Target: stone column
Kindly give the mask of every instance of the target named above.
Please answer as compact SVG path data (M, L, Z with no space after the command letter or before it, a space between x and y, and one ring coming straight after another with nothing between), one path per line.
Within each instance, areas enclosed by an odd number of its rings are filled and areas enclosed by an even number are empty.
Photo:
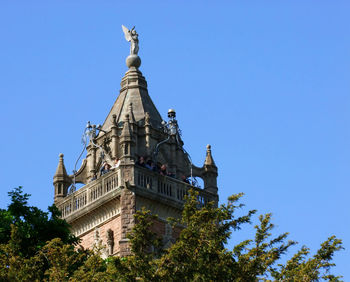
M118 156L118 138L117 127L116 120L116 116L115 113L112 117L111 137L111 144L112 158L117 158ZM120 159L120 156L119 157Z
M131 254L131 248L129 240L126 235L131 231L133 227L135 222L134 219L134 215L136 210L135 195L132 191L126 188L124 188L121 194L121 239L119 243L120 256L126 256Z
M145 139L146 153L149 157L150 156L152 152L150 151L152 150L151 145L151 131L150 116L148 112L146 112L145 115Z

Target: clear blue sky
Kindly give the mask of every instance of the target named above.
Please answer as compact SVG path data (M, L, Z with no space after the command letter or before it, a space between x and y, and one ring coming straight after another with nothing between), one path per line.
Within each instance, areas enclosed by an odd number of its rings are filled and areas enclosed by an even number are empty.
M176 109L186 148L198 166L204 162L206 144L211 143L214 158L219 169L219 194L222 202L232 193L244 192L247 209L257 209L261 213L272 212L277 234L288 230L291 238L316 250L320 243L333 234L343 239L346 250L337 254L335 273L344 275L345 280L350 280L350 206L349 202L350 150L349 122L350 118L349 76L350 72L350 3L345 1L132 1L63 1L1 1L0 5L0 81L2 138L0 147L1 165L0 207L4 208L8 203L7 192L16 186L23 185L25 191L32 194L31 203L45 210L53 201L52 178L57 165L59 153L64 153L67 170L72 171L74 163L81 149L81 135L87 121L102 123L118 94L120 81L127 69L124 61L130 49L122 34L121 25L136 26L140 40L141 69L148 82L150 95L164 118L169 107ZM250 227L234 234L232 242L248 237Z

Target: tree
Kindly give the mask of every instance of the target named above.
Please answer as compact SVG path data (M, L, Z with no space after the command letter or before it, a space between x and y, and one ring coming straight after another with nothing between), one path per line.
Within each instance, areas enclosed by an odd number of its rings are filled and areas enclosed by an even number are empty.
M11 202L7 209L0 209L0 281L30 281L41 280L44 274L46 269L50 268L49 261L42 256L38 256L48 247L47 242L55 238L59 238L64 243L69 244L74 253L74 244L78 242L78 239L70 233L69 226L65 221L61 219L59 210L53 205L47 208L49 212L44 212L38 208L28 205L29 194L23 193L22 188L19 187L8 193L11 198Z
M30 257L49 241L55 238L60 238L65 243L73 244L78 242L78 239L70 233L69 226L66 221L61 219L59 210L53 205L48 207L48 212L44 212L36 207L28 205L29 194L23 192L21 186L8 193L11 198L11 202L7 209L0 209L0 244L4 244L9 243L12 225L15 227L17 234L17 239L20 245L19 250L24 257Z
M271 214L261 215L258 223L255 227L255 236L236 245L230 251L226 247L227 242L233 232L242 228L246 223L250 223L256 210L248 211L244 216L236 216L237 210L243 207L239 202L243 194L234 195L229 198L227 203L216 208L212 202L202 207L197 200L198 192L190 191L186 199L181 220L169 219L174 228L181 228L181 232L175 243L167 249L162 249L161 240L152 230L152 226L158 217L145 210L136 211L136 225L128 236L132 247L132 255L124 258L116 257L109 257L104 261L100 256L99 252L77 249L70 240L53 239L42 246L32 255L24 255L22 241L24 237L20 232L17 222L12 224L10 238L6 244L0 245L0 281L34 281L38 280L53 281L235 281L318 281L322 279L330 281L339 281L339 277L330 274L330 270L333 265L332 260L335 252L342 249L342 242L333 236L323 243L315 255L309 257L309 250L304 246L284 264L278 264L279 259L297 242L287 240L288 232L273 238L272 233L274 226L271 222ZM22 205L19 205L15 210L22 210Z
M339 281L339 276L337 277L329 273L331 267L335 265L334 263L331 263L335 251L342 249L341 244L342 242L334 236L332 236L327 240L321 244L321 247L314 256L308 259L305 259L309 253L309 249L304 246L284 265L278 264L278 271L275 269L271 269L272 277L279 281L317 281L321 278L325 280L334 281Z
M279 281L317 281L324 279L335 282L339 277L329 274L329 270L334 265L331 261L335 252L342 249L342 242L333 236L323 243L317 254L307 260L308 250L304 247L284 265L274 266L278 261L296 242L287 239L288 233L284 233L276 237L272 237L271 230L275 227L271 222L271 214L259 216L259 223L255 227L255 237L244 241L238 244L231 250L224 248L233 231L241 229L243 224L251 222L252 216L257 212L253 209L243 216L236 217L236 211L244 206L238 202L243 194L234 195L229 198L227 204L216 208L211 202L203 207L197 202L198 192L190 191L185 204L181 220L171 220L173 225L181 225L183 228L177 241L168 249L163 252L159 258L155 257L149 263L151 272L144 281L253 281L275 279ZM149 236L149 228L141 229L136 225L130 237L132 242L145 240L150 246L156 238ZM150 224L153 219L142 218ZM145 212L137 214L137 217L144 216Z

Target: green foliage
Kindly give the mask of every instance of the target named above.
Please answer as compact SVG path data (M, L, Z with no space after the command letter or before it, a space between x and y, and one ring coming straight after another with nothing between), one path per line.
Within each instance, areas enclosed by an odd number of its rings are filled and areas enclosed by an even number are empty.
M9 236L1 235L3 241L0 245L0 281L196 281L318 281L322 280L339 281L339 278L329 273L333 265L332 260L335 252L342 249L342 242L333 236L323 243L315 255L309 257L309 249L303 247L284 264L277 264L280 258L296 243L287 239L288 232L275 237L271 235L274 226L271 222L271 214L261 215L255 229L255 236L234 246L232 250L228 250L225 246L233 231L239 230L247 223L251 223L252 217L257 211L253 210L242 216L236 216L238 210L244 206L239 202L243 194L234 195L229 198L227 204L217 207L212 202L203 206L199 205L196 192L191 190L186 200L181 220L169 219L174 229L182 229L175 243L166 250L162 249L161 240L153 230L157 217L144 209L135 213L136 224L128 236L133 255L124 258L112 257L103 260L98 252L75 248L71 235L65 234L62 239L53 239L45 244L41 241L35 242L35 249L22 242L37 232L36 228L41 227L31 216L36 216L60 227L53 230L65 230L56 213L55 220L48 219L41 211L27 205L28 196L19 189L11 193L12 203L7 210L1 210L1 228L10 230ZM32 229L27 226L27 222L34 222Z
M271 270L272 277L280 281L319 281L320 278L331 281L339 281L340 276L335 276L329 273L331 267L335 265L331 261L335 252L343 249L342 245L342 241L332 236L327 240L321 244L321 247L314 256L308 259L306 258L309 253L309 249L304 246L284 265L278 264L278 271L275 269Z
M11 227L13 224L16 228L21 255L25 257L29 257L36 253L48 241L54 238L61 238L62 241L69 244L78 242L78 239L71 234L69 230L69 225L59 217L60 213L54 205L48 207L49 212L44 212L37 207L29 206L28 203L29 194L23 193L21 186L8 193L11 198L11 202L6 210L4 209L0 209L0 244L5 244L10 241Z
M63 252L67 257L76 253L73 244L78 242L78 239L71 234L69 230L69 226L64 220L60 219L60 213L54 205L48 208L49 212L44 212L37 208L28 205L29 194L23 193L22 188L19 187L8 193L11 198L11 202L7 209L0 209L0 281L38 281L43 279L46 270L51 268L52 258L48 259L44 251L52 247L52 243L47 244L47 242L55 238L60 238L61 243L70 245L71 253ZM61 246L56 247L57 251Z
M161 240L156 233L152 231L152 227L156 218L158 217L143 209L136 212L135 217L136 224L132 231L128 234L128 238L130 241L133 255L128 257L122 258L117 257L109 260L108 266L108 271L115 280L126 281L135 281L135 279L143 281L159 281L159 278L157 274L158 260L162 253L161 245Z
M241 194L230 197L228 204L218 208L214 207L213 203L209 203L203 207L199 206L197 200L198 194L192 191L187 198L183 213L182 219L176 223L185 227L180 234L179 238L167 251L160 260L158 270L162 280L173 281L223 281L230 280L235 271L236 263L231 252L224 248L231 233L231 229L236 230L240 229L242 224L250 222L251 217L256 211L249 211L247 215L236 218L234 214L236 210L242 207L242 204L236 204L242 195Z
M47 263L49 267L44 271L44 280L49 281L103 281L104 272L106 271L105 262L101 259L99 255L88 250L84 250L80 248L76 250L73 245L63 243L61 239L57 238L52 240L40 250L37 256L41 260Z
M130 281L136 277L142 278L146 281L150 281L153 277L157 267L155 263L155 259L160 256L161 244L161 238L158 237L156 233L152 231L152 227L157 217L144 209L136 212L135 217L136 224L132 231L128 236L130 240L133 256L129 257L127 261L122 261L123 264L128 266L129 270Z

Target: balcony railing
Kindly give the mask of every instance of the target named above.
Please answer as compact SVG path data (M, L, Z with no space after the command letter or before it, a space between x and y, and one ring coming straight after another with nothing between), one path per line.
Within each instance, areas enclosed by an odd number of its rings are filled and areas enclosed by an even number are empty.
M166 176L163 176L158 173L142 167L135 166L135 185L142 188L146 189L155 194L158 194L167 198L183 203L185 196L190 188L192 188L199 192L198 199L199 203L203 205L210 201L215 200L211 194L197 187L192 186L184 182L174 178Z
M116 170L104 175L100 178L86 185L80 189L68 196L61 202L57 206L62 214L62 218L65 218L75 212L96 201L105 195L109 193L117 188L119 184L119 170Z
M199 192L198 199L200 205L203 205L210 201L215 201L215 197L211 194L200 188L191 186L191 185L177 179L167 176L163 176L158 173L142 167L134 166L134 176L130 183L147 193L159 196L182 204L189 189L192 188ZM63 201L58 203L57 206L62 214L62 219L71 216L85 207L97 201L106 195L111 193L123 184L120 177L122 168L110 172L102 176L98 179L88 184L66 197Z

